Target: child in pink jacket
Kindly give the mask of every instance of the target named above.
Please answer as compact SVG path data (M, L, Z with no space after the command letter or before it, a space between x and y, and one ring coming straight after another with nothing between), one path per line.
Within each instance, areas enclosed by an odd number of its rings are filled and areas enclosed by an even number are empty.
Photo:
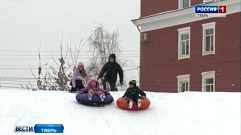
M104 90L100 88L100 84L98 80L94 79L90 79L87 84L87 87L83 89L80 90L80 93L87 93L88 95L88 99L91 100L93 95L96 95L100 97L101 101L104 101L105 97L105 95L109 94L110 93L106 90Z

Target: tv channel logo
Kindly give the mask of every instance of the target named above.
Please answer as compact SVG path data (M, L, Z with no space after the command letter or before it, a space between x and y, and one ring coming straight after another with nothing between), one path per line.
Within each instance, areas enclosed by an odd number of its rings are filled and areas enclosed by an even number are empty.
M35 134L36 133L63 133L64 129L64 126L61 124L36 124L34 127Z
M34 132L34 127L32 126L15 126L14 131L15 132Z
M207 14L212 13L226 13L227 11L227 7L225 6L195 6L195 13L203 13Z

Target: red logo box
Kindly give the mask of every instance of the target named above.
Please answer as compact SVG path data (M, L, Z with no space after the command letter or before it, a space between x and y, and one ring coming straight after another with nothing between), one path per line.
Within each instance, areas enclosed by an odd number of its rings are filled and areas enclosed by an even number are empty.
M219 6L219 13L226 13L227 11L227 7L225 6Z

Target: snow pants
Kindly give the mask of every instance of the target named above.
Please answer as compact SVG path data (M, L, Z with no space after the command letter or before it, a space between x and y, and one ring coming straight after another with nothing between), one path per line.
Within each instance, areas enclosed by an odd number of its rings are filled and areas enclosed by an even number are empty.
M89 92L93 95L97 95L99 96L104 93L101 91L95 91L91 89L92 90L87 91Z

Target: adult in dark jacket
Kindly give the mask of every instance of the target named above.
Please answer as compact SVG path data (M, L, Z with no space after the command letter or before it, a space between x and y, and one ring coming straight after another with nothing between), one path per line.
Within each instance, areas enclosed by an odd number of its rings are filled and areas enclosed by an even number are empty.
M104 79L102 79L102 83L105 90L106 88L106 83L107 81L110 85L111 89L111 91L118 91L116 87L117 76L117 72L119 74L120 84L123 85L123 71L121 67L116 61L116 55L114 54L110 54L109 58L109 62L106 63L102 69L98 77L98 79L102 78L105 73Z
M137 81L133 80L129 82L129 87L126 91L122 97L122 98L127 99L128 99L128 105L129 109L131 109L133 104L132 100L133 102L134 101L137 105L139 107L141 107L141 97L142 99L146 98L146 96L145 92L140 89L138 89L140 88L136 86L136 82ZM130 98L131 100L129 100Z

